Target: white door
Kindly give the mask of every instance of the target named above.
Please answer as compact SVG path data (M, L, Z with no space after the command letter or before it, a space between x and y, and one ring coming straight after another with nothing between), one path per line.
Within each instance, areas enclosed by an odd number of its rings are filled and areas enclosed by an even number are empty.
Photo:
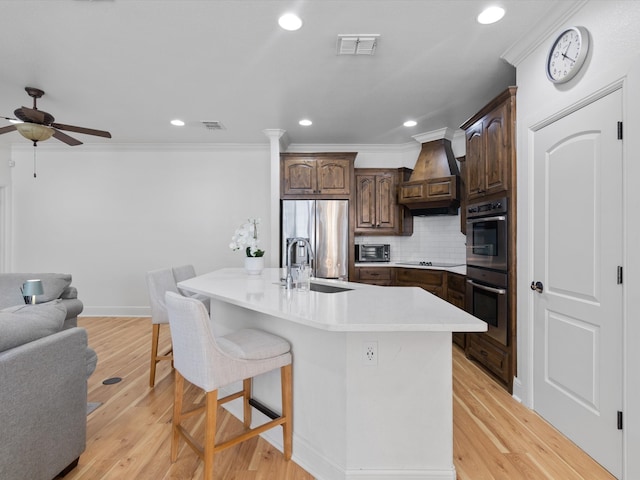
M622 432L618 428L618 411L622 411L622 286L618 284L618 267L622 265L622 143L618 138L618 123L622 118L622 92L618 90L536 131L534 139L534 284L540 282L541 291L531 291L534 296L534 409L619 479L622 471Z

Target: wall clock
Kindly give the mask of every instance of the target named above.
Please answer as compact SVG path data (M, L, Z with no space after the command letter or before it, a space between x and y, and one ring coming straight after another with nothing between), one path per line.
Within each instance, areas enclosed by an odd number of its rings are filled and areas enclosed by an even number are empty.
M548 54L546 64L546 75L550 81L557 84L566 82L573 78L581 69L588 54L590 45L589 38L589 32L585 27L574 27L568 28L558 35L553 44Z

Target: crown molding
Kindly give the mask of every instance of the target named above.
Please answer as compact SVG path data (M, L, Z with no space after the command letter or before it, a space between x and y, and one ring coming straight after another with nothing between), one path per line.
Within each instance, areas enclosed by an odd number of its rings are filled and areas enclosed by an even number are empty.
M382 152L397 153L401 153L415 150L416 146L414 142L399 144L291 144L285 152L292 153L329 152L344 152L353 151L361 153L377 153Z
M588 0L575 0L569 1L556 2L549 12L544 21L539 22L503 53L500 58L515 67L527 58L531 53L548 40L549 37L554 33L583 7L588 3Z
M124 151L155 152L214 152L218 151L222 152L235 151L269 151L269 143L260 144L210 143L173 143L161 144L155 143L151 144L141 143L102 143L100 144L84 144L72 147L61 144L40 144L36 147L38 152L47 151L88 152L120 152ZM34 147L28 144L20 145L11 145L10 149L15 152L26 152L32 150Z

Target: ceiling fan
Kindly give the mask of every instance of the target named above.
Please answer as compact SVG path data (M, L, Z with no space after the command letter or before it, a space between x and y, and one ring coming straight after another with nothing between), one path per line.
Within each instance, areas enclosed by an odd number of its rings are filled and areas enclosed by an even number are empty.
M37 88L31 87L24 87L29 96L33 98L33 108L23 107L14 110L14 114L18 119L7 117L0 117L17 123L4 127L0 127L0 134L8 133L16 130L24 137L34 142L34 147L38 141L48 140L51 136L71 146L81 145L82 142L62 132L61 130L103 137L107 138L111 138L111 134L107 131L98 130L75 126L62 124L54 122L55 118L49 113L37 109L37 99L42 97L45 92Z

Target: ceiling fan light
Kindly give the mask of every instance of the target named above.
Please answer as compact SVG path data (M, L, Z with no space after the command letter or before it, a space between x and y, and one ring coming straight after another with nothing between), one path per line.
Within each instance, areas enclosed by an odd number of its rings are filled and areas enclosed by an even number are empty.
M25 123L16 124L16 128L21 135L27 139L33 142L44 141L50 138L54 133L54 129L50 127L43 125L27 122L23 122Z

